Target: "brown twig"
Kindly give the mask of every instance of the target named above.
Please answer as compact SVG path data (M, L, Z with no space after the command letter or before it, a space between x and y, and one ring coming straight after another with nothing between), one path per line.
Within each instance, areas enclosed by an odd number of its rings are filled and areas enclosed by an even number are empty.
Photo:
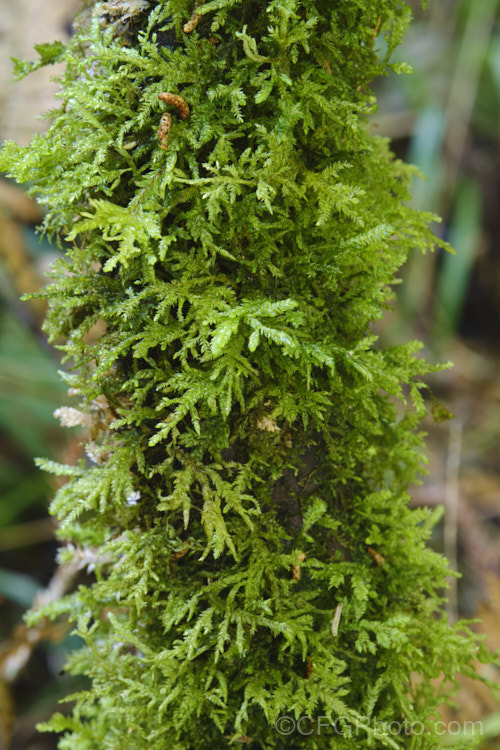
M67 625L57 625L45 617L36 624L32 626L22 623L16 627L11 637L2 647L0 651L0 680L7 684L14 682L30 658L36 646L42 641L46 640L59 641L67 631ZM95 563L97 558L95 550L87 548L85 549L76 549L72 559L59 565L47 587L36 594L33 602L32 611L57 601L61 599L72 587L79 572L85 568L90 569Z
M381 25L382 17L383 16L379 15L377 21L375 29L371 39L371 40L372 47L375 41L377 35L379 31Z
M459 503L459 477L461 456L462 434L463 429L462 422L458 419L450 421L449 444L446 468L446 481L445 504L446 511L444 521L444 551L453 570L457 570L457 550ZM448 615L452 623L458 619L457 604L457 580L455 576L450 576L449 581Z

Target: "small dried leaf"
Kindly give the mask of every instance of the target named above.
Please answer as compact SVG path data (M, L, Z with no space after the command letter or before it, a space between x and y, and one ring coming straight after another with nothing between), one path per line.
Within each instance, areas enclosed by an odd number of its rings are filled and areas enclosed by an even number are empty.
M334 616L330 621L332 634L335 638L337 636L338 632L343 605L342 603L339 603L336 608Z

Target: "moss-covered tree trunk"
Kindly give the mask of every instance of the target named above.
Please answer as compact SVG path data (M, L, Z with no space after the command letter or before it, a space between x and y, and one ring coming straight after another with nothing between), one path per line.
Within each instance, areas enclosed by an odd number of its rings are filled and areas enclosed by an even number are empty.
M64 424L91 424L86 456L77 466L43 465L69 478L53 502L67 558L79 544L95 570L96 581L49 608L53 616L68 612L86 645L70 659L69 670L92 678L70 718L55 716L51 727L64 732L61 749L193 750L226 748L232 738L253 748L435 748L440 742L434 711L439 699L430 679L468 668L477 651L476 639L444 618L440 592L448 574L445 560L424 545L433 524L426 510L409 510L407 490L423 459L417 425L424 411L419 377L430 368L417 356L418 343L382 349L369 327L386 309L395 275L411 248L433 248L428 216L408 208L410 168L394 159L385 140L370 135L365 118L376 106L369 82L386 71L411 15L402 0L212 0L193 9L191 0L109 0L86 8L71 44L41 47L41 64L65 60L60 106L48 135L35 137L27 150L7 143L0 164L32 189L48 210L44 229L67 243L46 295L52 305L46 329L73 365L65 377L80 406L58 412ZM87 334L98 323L98 342Z

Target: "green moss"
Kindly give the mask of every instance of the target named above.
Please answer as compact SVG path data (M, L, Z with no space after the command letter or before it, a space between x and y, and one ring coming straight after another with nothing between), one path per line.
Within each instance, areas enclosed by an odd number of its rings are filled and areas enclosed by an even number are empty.
M80 393L82 415L67 412L67 420L90 422L89 461L70 467L41 464L69 478L52 503L62 538L84 546L95 567L96 581L48 608L53 617L66 612L87 646L71 656L69 670L92 678L70 718L57 715L49 726L64 733L61 749L191 750L228 747L231 737L251 739L254 748L435 748L441 740L433 722L442 697L430 680L470 670L480 646L465 624L451 626L441 610L448 571L446 560L425 546L433 524L427 510L409 510L407 488L422 466L420 377L431 369L418 355L418 342L382 349L369 327L386 311L397 271L413 248L432 249L436 241L427 226L431 217L408 206L411 168L392 157L387 141L370 135L365 116L376 108L369 81L385 74L411 16L401 0L250 0L213 0L197 8L202 20L189 35L182 30L193 9L187 0L100 3L63 52L59 45L44 45L45 63L65 59L60 109L51 113L52 127L25 149L7 142L0 162L19 182L28 182L47 212L44 229L68 245L44 294L50 302L47 331L73 364L67 382ZM162 91L181 95L191 110L186 120L157 98ZM173 114L166 150L160 147L157 131L163 111ZM274 723L282 716L311 717L288 735ZM380 60L373 43L378 33L385 35L387 56ZM87 334L99 320L102 333L97 341ZM390 722L407 722L397 734ZM424 733L407 729L423 721Z

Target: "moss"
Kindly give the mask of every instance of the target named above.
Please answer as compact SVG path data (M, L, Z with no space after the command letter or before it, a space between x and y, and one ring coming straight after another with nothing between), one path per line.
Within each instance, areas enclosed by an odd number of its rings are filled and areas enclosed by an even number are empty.
M88 7L69 46L41 45L42 64L65 59L60 108L50 114L51 128L25 148L7 142L0 163L48 208L43 230L67 245L44 294L51 307L45 328L73 365L64 379L79 393L79 409L62 414L63 421L90 425L88 460L70 468L41 461L46 468L69 477L52 504L62 538L87 548L97 579L49 608L51 617L67 613L86 646L72 655L68 670L91 678L71 717L56 715L48 727L64 733L59 747L193 750L226 747L232 737L257 748L435 748L440 742L435 709L442 699L432 680L469 670L480 646L465 624L450 625L441 609L448 571L446 559L425 546L434 522L427 510L409 510L407 489L422 467L422 376L432 368L418 356L418 342L383 348L369 328L388 308L396 273L412 248L432 249L436 241L427 226L431 217L408 206L412 168L393 158L386 140L372 135L365 120L377 105L369 83L390 69L390 57L410 21L410 9L401 0L272 0L213 0L194 8L187 0L115 2ZM376 44L377 34L385 38L383 58ZM100 338L87 336L99 321ZM302 723L282 725L283 715Z

